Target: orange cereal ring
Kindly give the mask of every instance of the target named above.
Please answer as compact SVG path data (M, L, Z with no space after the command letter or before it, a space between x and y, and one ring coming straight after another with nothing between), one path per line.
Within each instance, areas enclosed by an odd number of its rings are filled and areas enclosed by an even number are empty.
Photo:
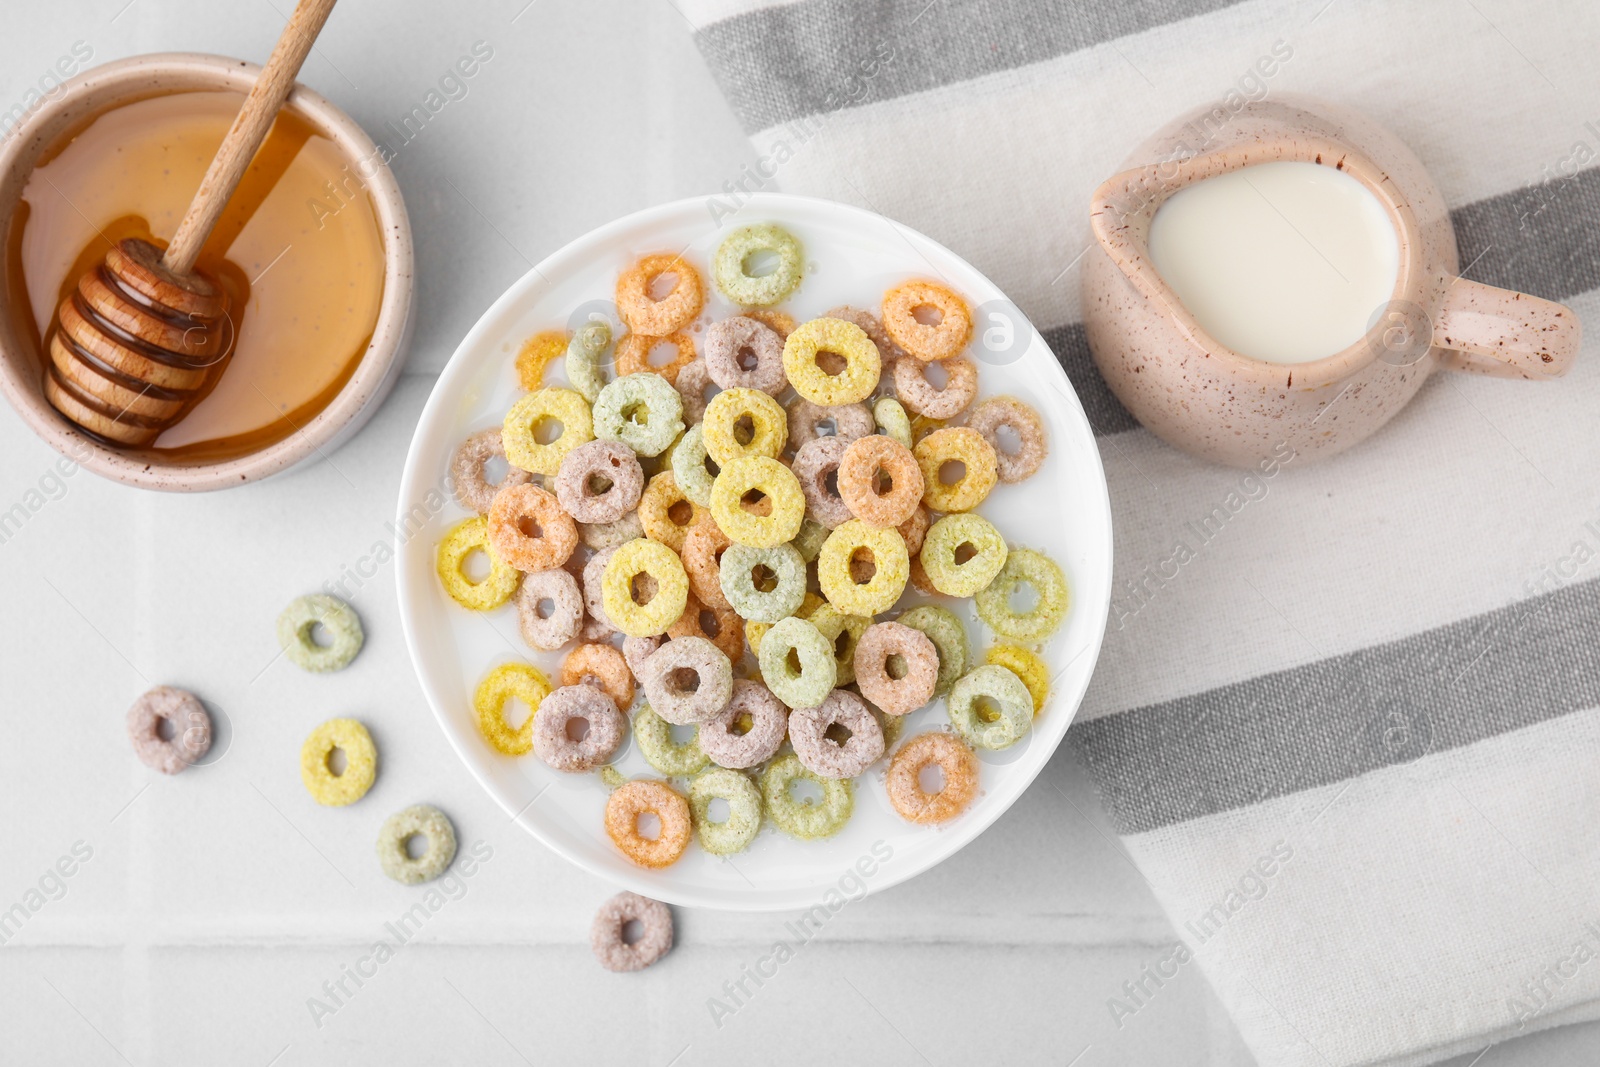
M967 420L968 425L982 434L996 450L999 480L1009 484L1025 480L1040 469L1048 453L1047 435L1042 419L1032 407L1017 398L1006 396L997 396L983 401L974 408ZM1009 430L1017 436L1018 446L1015 451L1007 451L1003 446L998 432L1003 428Z
M655 338L666 337L689 325L704 307L703 283L699 271L676 254L653 254L645 256L618 277L615 299L619 314L632 332ZM668 273L676 277L676 283L664 297L657 299L650 294L651 283Z
M689 805L685 798L662 782L645 779L637 779L625 783L610 794L605 808L604 823L608 835L620 851L632 862L641 867L657 869L669 866L681 857L688 845L692 827ZM656 839L645 837L639 830L638 819L645 814L655 815L661 825Z
M682 551L688 530L709 515L705 510L689 501L677 485L671 470L663 470L651 478L638 503L637 514L647 537L666 545L677 553Z
M742 658L745 647L744 622L731 607L726 605L715 607L702 603L692 594L687 600L683 615L666 631L669 638L690 636L703 637L712 642L733 664Z
M562 508L554 495L533 484L506 486L495 495L488 516L488 542L496 556L522 572L536 572L560 567L572 554L578 543L576 523Z
M978 506L990 493L997 481L997 461L994 449L980 433L967 427L946 427L930 434L916 445L913 452L921 469L925 485L923 500L930 510L947 513L968 511ZM954 476L953 482L945 479Z
M886 790L891 804L902 818L914 823L933 824L947 821L964 811L976 795L978 783L978 763L970 747L954 734L941 730L918 735L902 745L891 760L886 777ZM920 773L931 765L938 766L945 781L939 791L930 794L922 788Z
M934 364L913 360L897 360L893 374L896 393L905 407L918 416L935 419L950 419L964 411L978 395L978 372L975 362L964 356L953 356ZM943 386L936 386L927 378L927 371L936 364L947 377Z
M845 450L838 464L837 481L839 495L854 516L873 527L898 527L914 519L923 497L924 481L919 464L910 450L890 437L874 434L855 439Z
M654 373L675 384L679 373L697 358L695 343L689 334L680 330L664 338L634 333L626 334L617 345L615 364L617 376L646 372ZM677 354L670 362L660 365L651 365L650 357L655 346L669 343L676 348Z
M624 711L631 706L635 691L634 679L621 651L612 645L600 643L578 644L565 658L561 666L560 681L562 687L585 684L597 686L614 701L618 708Z
M720 562L723 554L733 543L715 522L702 518L687 531L680 554L689 582L691 592L705 605L714 610L730 606L720 585Z
M933 282L913 280L899 285L885 293L882 309L882 321L885 332L904 351L922 361L944 360L957 354L969 343L973 325L970 311L965 300L947 287ZM916 316L919 311L937 313L938 319L934 324L925 324Z
M547 330L535 334L522 343L515 361L515 366L521 388L531 392L544 388L543 375L550 363L564 357L569 341L566 331Z

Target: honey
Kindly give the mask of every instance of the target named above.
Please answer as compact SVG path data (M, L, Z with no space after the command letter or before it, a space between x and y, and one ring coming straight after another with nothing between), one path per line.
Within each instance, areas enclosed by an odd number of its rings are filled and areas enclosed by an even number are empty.
M339 393L363 358L376 326L383 294L384 248L381 229L370 199L350 180L350 159L287 107L282 110L201 253L197 268L220 281L229 294L234 351L212 389L147 449L166 458L212 462L249 454L298 432ZM13 304L30 309L37 350L42 353L60 300L124 237L141 237L163 248L174 232L244 98L241 93L182 92L147 98L103 112L47 149L27 183L6 242L12 276L25 290Z

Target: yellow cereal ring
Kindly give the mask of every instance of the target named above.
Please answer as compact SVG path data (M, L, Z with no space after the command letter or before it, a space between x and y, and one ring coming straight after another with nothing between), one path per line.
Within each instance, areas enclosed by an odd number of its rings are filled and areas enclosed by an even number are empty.
M721 391L708 403L702 423L702 440L707 453L721 467L742 456L757 455L776 458L781 454L787 441L787 414L778 401L765 392L747 388L734 388ZM751 429L748 441L740 441L741 421L749 419Z
M688 579L680 559L669 547L657 541L641 538L621 544L605 567L602 580L602 607L612 624L627 636L648 637L665 633L682 615L687 605ZM636 599L635 579L647 574L655 583L655 589L643 604Z
M805 514L805 499L798 480L789 468L778 460L763 456L744 456L724 465L713 483L710 508L714 521L731 540L749 546L768 548L790 541L798 534ZM766 499L747 508L743 499L751 492L761 493Z
M481 734L498 751L507 755L522 755L532 750L534 722L539 705L552 690L549 680L538 668L526 663L512 662L496 667L479 683L473 699L476 722ZM528 715L520 727L511 728L504 717L504 706L511 697L520 700L528 709Z
M991 647L985 654L984 662L1011 670L1023 683L1031 696L1035 717L1042 710L1050 690L1049 668L1040 656L1032 651L1018 645L1002 643Z
M436 570L446 591L459 605L471 610L490 611L506 603L516 590L521 573L498 558L489 546L487 520L482 516L475 516L458 524L441 541L438 548ZM474 551L483 551L490 561L490 574L477 583L467 577L463 564Z
M852 519L836 528L824 544L817 562L818 578L822 593L836 610L849 615L871 616L888 610L901 597L908 579L910 558L903 539L897 530L890 528L876 529L857 519ZM852 569L852 563L857 561L858 554L864 554L873 565L872 574L861 582Z
M924 477L924 503L933 511L947 513L968 511L978 506L990 493L997 481L997 457L994 449L978 431L965 427L947 427L936 431L919 441L913 450ZM942 477L948 465L958 463L964 466L964 472L954 483L946 483Z
M868 335L856 324L839 319L818 318L796 327L785 340L783 354L784 371L792 386L801 397L818 405L831 406L857 403L870 395L878 383L881 369L880 354ZM819 364L818 358L821 353L831 353L843 359L844 367L832 375Z
M506 415L502 430L502 442L508 462L514 466L534 473L553 476L558 473L561 461L567 453L594 438L590 406L579 393L564 388L544 388L526 395L514 404ZM534 436L538 426L546 420L560 422L562 434L549 444L540 444Z
M659 472L651 478L638 503L637 513L646 537L660 542L678 553L682 553L688 531L707 514L704 509L690 501L677 485L674 475L669 468Z
M374 744L366 727L355 719L337 718L326 721L311 732L302 745L300 764L303 784L316 802L325 806L344 806L359 800L371 787L375 779L377 758ZM343 750L347 766L341 774L334 774L328 762L335 749Z
M520 385L524 390L537 391L544 387L543 376L548 365L555 360L564 357L569 341L567 334L559 329L535 333L522 344L515 361L515 366Z

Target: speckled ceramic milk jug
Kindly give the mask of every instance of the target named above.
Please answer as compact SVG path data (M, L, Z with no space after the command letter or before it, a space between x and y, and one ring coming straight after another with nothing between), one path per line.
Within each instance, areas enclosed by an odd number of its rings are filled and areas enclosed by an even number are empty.
M1330 456L1364 439L1395 415L1436 367L1500 376L1543 380L1566 373L1579 348L1580 328L1575 314L1563 305L1463 279L1447 205L1418 160L1394 135L1360 115L1324 103L1286 95L1248 104L1234 114L1203 109L1175 120L1136 149L1122 172L1104 183L1093 196L1091 222L1098 246L1090 251L1083 276L1084 313L1089 343L1102 374L1122 403L1150 430L1180 448L1221 463L1247 467L1288 448L1304 459ZM1373 311L1365 337L1329 356L1295 364L1246 357L1214 340L1156 270L1149 253L1151 222L1164 201L1192 184L1255 164L1296 160L1336 168L1364 184L1386 212L1398 238L1398 269L1391 299Z

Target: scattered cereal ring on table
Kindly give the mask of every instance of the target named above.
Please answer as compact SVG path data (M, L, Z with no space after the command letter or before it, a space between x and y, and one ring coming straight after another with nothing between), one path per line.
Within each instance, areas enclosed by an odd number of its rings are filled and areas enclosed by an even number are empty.
M610 696L598 687L587 685L572 685L555 689L541 701L534 715L534 749L537 756L553 769L567 773L583 773L607 763L626 737L628 727L627 720ZM579 740L572 738L572 724L580 719L588 725Z
M652 373L637 373L616 379L603 388L593 406L593 434L596 438L621 441L641 456L654 457L665 451L684 429L682 399L672 385L659 375Z
M891 716L903 716L924 706L934 698L940 663L937 649L930 638L919 630L898 622L880 622L868 627L857 644L854 656L855 681L863 697ZM899 661L899 675L894 674L896 657Z
M795 397L786 406L788 446L796 451L807 443L818 438L835 437L848 441L870 434L874 431L874 421L870 410L863 404L856 403L827 406L815 404L802 397Z
M691 593L706 606L713 609L729 607L728 602L722 591L720 581L720 560L733 543L714 521L708 518L696 523L685 535L681 558L689 582Z
M553 489L561 505L576 522L589 524L603 524L615 522L637 507L644 488L644 477L636 454L624 443L609 440L588 442L572 450L561 461Z
M685 328L700 314L704 304L703 280L695 267L676 254L653 254L641 257L634 265L620 274L616 285L615 300L620 317L633 332L651 337L665 337ZM676 282L664 296L657 298L651 294L652 283L667 275L674 276Z
M671 910L664 904L631 892L622 892L608 900L596 914L591 927L591 948L600 964L608 971L621 973L642 970L660 959L672 948L674 931ZM625 939L624 932L629 923L639 923L641 934L630 943Z
M703 424L697 423L687 429L673 448L670 462L671 472L678 487L686 498L702 508L709 507L711 490L714 474L707 465L709 455L703 442Z
M583 600L577 579L567 571L557 568L525 574L516 596L519 631L525 642L532 648L543 651L559 649L577 636L582 625L584 612Z
M611 698L619 709L625 710L631 707L635 691L634 678L623 653L610 644L596 643L583 643L575 646L563 660L560 676L561 686L590 685L598 688Z
M601 320L592 320L575 330L565 351L564 368L572 389L592 404L606 383L601 366L605 351L612 341L612 334L609 324Z
M713 275L716 285L730 300L743 305L767 307L786 299L801 283L804 268L802 247L793 234L775 224L757 224L736 229L719 245L713 261ZM775 268L767 273L755 276L747 273L748 261L759 253L771 254L777 261Z
M366 727L356 719L336 718L322 723L309 734L303 743L300 756L300 767L303 785L319 805L339 807L354 803L366 794L375 780L377 757L375 746ZM330 760L336 748L344 752L346 765L342 772L334 773Z
M487 518L489 546L495 557L524 572L541 571L559 567L570 557L578 542L576 524L553 494L535 485L526 484L503 488L496 496Z
M674 384L679 373L698 358L693 338L687 332L679 331L668 336L660 337L631 333L623 337L618 344L615 367L618 375L628 375L636 373L654 373ZM652 352L660 345L671 345L675 351L674 357L668 362L660 364L651 363Z
M890 397L883 397L875 401L871 409L875 426L878 431L910 449L914 444L909 416L905 408L897 399Z
M507 462L507 469L499 484L487 482L484 470L486 463L493 459L506 460L501 427L493 427L471 435L453 452L450 467L455 497L464 508L482 514L488 511L495 495L501 488L526 483L533 477L529 472Z
M1050 671L1044 660L1032 651L1017 645L1001 643L993 646L985 653L984 662L1006 668L1016 674L1028 690L1032 699L1034 716L1038 715L1043 708L1050 692Z
M475 691L473 702L476 723L482 736L499 752L512 756L525 754L532 749L536 714L543 701L553 690L543 672L531 664L513 662L500 665L483 678ZM512 697L520 700L529 711L521 726L512 728L505 719L505 705Z
M980 618L1000 636L1017 642L1034 643L1043 641L1061 625L1069 610L1070 598L1066 579L1059 566L1043 553L1024 548L1012 548L1001 571L990 585L976 594L975 603ZM1017 612L1010 607L1011 596L1020 584L1029 584L1037 595L1037 603L1029 611Z
M447 593L460 605L471 610L490 611L507 602L515 591L522 573L498 558L489 545L487 520L479 515L456 524L439 543L436 570ZM490 562L490 573L480 581L474 581L465 574L464 565L470 554L482 551Z
M788 384L783 369L783 338L771 328L751 317L735 316L712 324L706 331L705 354L706 367L711 380L724 390L739 388L755 389L775 397L784 391Z
M618 546L604 565L601 586L605 619L609 624L627 635L641 637L663 633L682 613L687 602L688 581L679 557L666 545L647 539L638 539ZM644 602L639 602L635 580L646 575L655 581L655 592Z
M853 518L850 508L843 500L838 487L837 470L851 441L837 436L815 438L800 447L795 456L791 470L799 483L806 502L806 517L826 529L831 530Z
M679 394L683 409L683 419L689 423L697 423L702 420L707 404L706 390L714 384L710 378L703 356L680 370L673 385Z
M767 687L777 698L790 707L816 707L835 686L838 674L833 645L811 621L792 616L772 625L761 638L758 660L762 677ZM790 663L790 653L795 655L798 667Z
M731 698L733 680L731 663L728 657L707 638L693 636L671 638L644 661L640 681L650 705L661 718L674 725L691 725L710 719L725 708Z
M349 664L364 646L364 631L358 614L344 601L326 594L309 594L292 600L278 618L276 628L280 646L289 660L306 671L320 673L340 670ZM327 646L320 645L315 638L315 628L320 625L331 640Z
M659 773L669 777L681 777L694 774L708 766L711 760L699 747L696 736L682 742L675 741L672 735L672 725L658 715L646 704L635 713L632 720L633 736L641 754L649 765Z
M559 330L549 330L536 333L523 342L515 359L515 366L520 386L530 392L544 387L543 376L550 363L565 356L569 341L567 334Z
M597 552L616 547L628 541L645 537L643 527L635 511L631 511L619 519L608 523L593 524L580 522L578 526L579 537L585 546Z
M1001 482L1011 484L1025 480L1038 471L1048 454L1048 442L1043 421L1034 409L1022 401L1010 396L998 396L981 401L968 416L967 425L981 434L996 452L998 477ZM1016 433L1019 444L1015 452L1009 452L1003 448L998 432L1004 428Z
M137 758L147 766L164 774L177 774L204 757L211 745L213 732L211 718L198 698L188 691L168 686L157 686L142 694L129 709L125 717L126 728ZM161 737L163 722L171 726L171 738Z
M722 466L744 456L778 457L783 452L787 439L787 416L781 405L767 393L754 389L728 387L711 399L707 406L701 428L704 448L714 462ZM741 431L748 429L749 438L741 441Z
M882 308L882 321L885 332L904 351L922 361L942 360L959 353L970 341L972 330L971 313L965 300L949 288L934 282L913 280L894 287L885 293ZM924 323L917 313L925 308L939 316L933 324Z
M725 768L742 769L755 766L769 759L778 751L786 735L789 713L783 703L762 683L744 679L734 680L731 697L726 707L711 718L699 724L697 738L700 749L712 761Z
M692 824L688 803L681 795L662 782L638 779L623 784L610 794L605 808L604 823L608 835L621 852L632 862L641 867L656 869L667 867L679 859L688 845ZM638 819L645 814L654 815L659 823L659 834L653 839L644 836L639 830Z
M953 356L936 363L945 375L945 384L937 386L927 378L927 370L934 365L915 360L901 360L895 364L893 375L896 393L906 409L919 416L931 419L952 419L966 409L978 395L978 371L975 363L965 356Z
M981 504L997 482L995 451L979 433L967 427L948 427L937 430L918 442L913 451L922 471L925 487L923 501L931 510L945 513L969 511ZM943 475L957 466L964 468L954 482L946 482Z
M1008 548L1001 534L989 521L974 513L962 512L945 516L933 524L924 539L920 558L928 578L939 593L959 597L971 597L989 585L1000 572L1008 556Z
M732 545L724 552L719 571L721 588L728 604L741 618L761 622L774 623L795 613L803 603L807 581L806 562L790 543L767 548L759 548L743 545Z
M939 668L935 688L935 697L947 694L957 678L965 672L970 653L966 629L959 619L947 609L936 605L920 605L903 612L896 621L924 633L933 643L939 656Z
M852 519L835 529L824 544L817 561L818 579L822 593L834 608L845 614L871 616L890 609L903 593L908 578L909 556L903 539L896 529L876 529L857 519ZM871 561L873 571L865 581L859 581L851 565L859 559Z
M873 527L898 527L912 519L922 501L924 486L921 468L910 449L889 437L873 434L851 441L839 460L837 471L838 493L842 501L856 518Z
M871 395L877 384L881 367L881 360L876 346L860 327L844 320L823 318L811 320L797 327L784 342L783 360L786 376L797 394L815 404L830 406L856 403ZM844 365L835 374L825 369L818 358L827 353L841 357Z
M545 388L529 394L517 401L506 414L502 429L502 443L508 462L514 466L530 472L550 476L556 475L566 454L594 437L590 404L576 391L560 388ZM550 443L540 443L536 437L537 430L546 420L560 423L562 430L560 436Z
M831 836L843 828L854 812L850 780L825 778L809 770L794 753L790 753L772 762L760 777L760 784L766 815L782 831L800 840L814 840ZM822 803L795 799L790 790L794 782L802 779L809 780L822 791Z
M884 753L884 739L880 725L861 698L848 690L835 689L816 707L796 708L789 717L789 736L795 753L806 768L815 774L829 779L849 779L860 775ZM848 738L842 746L827 736L827 730L837 725L848 731Z
M972 746L990 749L1003 749L1013 744L1023 736L1032 724L1033 714L1032 697L1025 685L1012 671L996 665L987 664L978 666L957 680L946 701L950 721ZM985 707L998 715L988 721L980 714Z
M886 779L886 791L891 804L901 817L913 823L934 824L950 820L967 808L977 793L979 766L972 750L957 736L943 731L935 731L916 736L904 744L891 759ZM922 788L921 773L928 766L937 766L943 777L943 784L937 792L930 793Z
M676 552L682 552L688 530L708 515L705 509L691 501L678 485L672 470L662 470L651 478L638 504L638 515L646 537L660 542Z
M805 510L804 496L793 472L776 459L760 456L743 456L724 466L713 482L711 512L716 523L732 541L756 547L769 547L792 540L799 531ZM764 512L745 506L745 496L757 492L766 499L754 507L766 506Z
M744 622L731 607L725 604L714 607L701 603L691 592L681 617L665 632L668 639L690 636L708 639L734 663L742 658L745 646Z
M828 642L833 650L836 666L836 686L842 687L854 681L854 655L860 639L872 622L869 617L841 612L832 603L823 602L805 616L819 631Z
M394 881L407 885L414 885L433 880L443 874L455 856L457 844L454 828L447 816L440 810L430 805L419 804L401 810L390 816L381 827L375 849L383 872ZM415 835L426 839L427 847L421 856L413 858L409 855L408 842Z
M744 851L760 829L762 808L760 791L749 778L735 770L715 768L697 776L690 782L689 799L692 819L701 848L713 855L728 855ZM711 804L719 798L727 804L727 816L720 823L711 820Z

